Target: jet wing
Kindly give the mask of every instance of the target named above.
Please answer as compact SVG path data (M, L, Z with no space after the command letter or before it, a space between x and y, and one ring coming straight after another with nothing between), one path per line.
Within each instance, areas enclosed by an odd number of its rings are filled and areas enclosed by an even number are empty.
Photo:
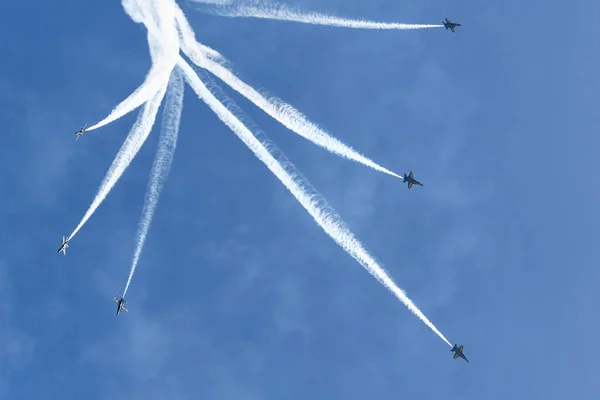
M453 359L457 359L459 357L459 353L458 352L454 354Z
M450 26L451 31L454 33L455 33L455 26Z
M464 345L461 345L459 348L459 352L463 353L462 352L464 348Z
M450 22L448 18L445 18L445 20L447 23L451 23Z
M121 309L127 312L128 312L128 310L125 306L121 306Z
M413 182L411 181L409 181L408 185L408 189L411 189L412 185L413 187Z
M114 298L115 302L119 303L119 301L115 296Z
M411 170L409 174L410 179L414 179L413 173Z

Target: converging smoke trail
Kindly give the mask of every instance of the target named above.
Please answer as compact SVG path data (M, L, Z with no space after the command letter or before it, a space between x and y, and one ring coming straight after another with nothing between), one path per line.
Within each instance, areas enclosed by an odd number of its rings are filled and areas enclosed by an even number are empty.
M98 192L89 208L79 224L71 234L68 239L69 240L73 238L92 215L109 193L138 152L150 133L154 124L158 110L166 90L166 83L160 89L149 102L144 105L135 123L101 183Z
M292 131L319 146L333 153L395 177L402 178L398 174L376 163L334 137L310 121L299 111L292 106L275 97L266 97L240 79L220 64L202 56L197 56L199 49L193 49L197 51L186 53L193 63L200 67L208 70L232 88L245 97L270 116ZM182 46L185 53L187 46L186 42L186 47Z
M134 22L142 22L148 27L152 26L154 21L153 14L160 16L157 20L159 25L148 29L147 39L149 44L152 61L152 65L143 83L129 96L114 108L108 116L99 122L89 127L87 131L95 130L117 120L147 102L153 94L157 92L164 83L168 81L171 72L174 67L179 50L177 32L174 25L174 9L172 1L156 0L149 3L145 2L141 4L135 0L123 0L122 4L126 12Z
M314 219L324 231L381 283L389 290L421 320L451 347L450 343L393 281L385 271L354 236L341 219L333 210L323 206L324 200L316 191L311 195L294 178L272 155L269 151L236 116L223 105L206 87L188 64L180 57L177 65L182 69L187 81L196 93L217 115L253 152L286 187Z
M141 217L138 226L138 231L136 237L136 245L129 275L122 297L125 297L133 276L146 240L147 235L154 215L163 186L170 169L176 147L183 105L184 83L179 69L174 69L170 79L163 113L163 119L161 133L157 152L153 164L148 185Z
M239 4L216 4L212 1L200 0L189 0L197 3L212 4L212 7L204 6L199 7L202 11L216 15L226 17L257 18L297 22L318 25L359 29L392 30L408 30L443 27L444 25L392 23L386 23L373 21L348 19L333 16L314 12L304 12L294 10L285 5L281 4L259 1L252 2L248 1L244 1Z

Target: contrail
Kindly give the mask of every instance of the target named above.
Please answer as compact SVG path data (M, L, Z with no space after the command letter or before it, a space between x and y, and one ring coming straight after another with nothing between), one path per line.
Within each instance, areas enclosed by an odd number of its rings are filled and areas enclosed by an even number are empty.
M376 163L334 137L309 120L298 110L280 99L267 95L263 95L240 79L220 64L205 57L196 57L197 52L190 52L189 57L193 63L208 70L232 88L245 97L270 116L292 131L319 146L333 153L395 177L402 178L398 174Z
M181 48L194 64L209 71L260 108L270 116L289 129L317 145L322 147L331 152L397 178L402 178L398 174L376 163L337 139L310 121L298 110L278 98L267 95L263 95L240 79L221 64L230 62L214 50L197 42L193 31L187 22L183 14L176 11L176 18L179 28L181 40ZM218 54L219 62L215 62L211 58Z
M167 84L164 84L151 100L144 105L135 123L101 183L97 194L92 203L79 224L71 234L68 239L72 239L91 216L103 201L136 155L150 133L156 118L157 111L165 94Z
M122 4L126 12L134 22L142 22L149 28L147 36L152 61L152 65L143 83L129 96L114 108L108 116L99 122L89 127L86 131L92 131L113 122L137 108L149 100L152 95L157 92L164 83L168 81L179 51L177 32L174 25L174 9L172 1L154 0L150 3L141 4L136 0L123 0ZM158 26L153 26L154 19L151 14L157 15Z
M260 1L243 1L239 4L222 4L223 2L216 4L212 1L200 0L191 0L189 1L206 4L209 3L213 7L201 6L200 9L205 12L220 16L229 17L255 18L288 21L327 26L360 29L391 30L408 30L443 27L443 25L394 23L387 23L364 20L347 19L319 13L315 12L305 12L294 10L287 6L282 4Z
M124 298L130 284L140 257L145 242L164 182L169 172L176 147L180 121L183 106L184 84L179 69L174 69L169 83L163 114L162 128L157 151L153 164L148 185L141 217L138 226L138 231L136 237L136 244L129 276L122 297Z
M221 103L206 87L183 58L179 57L178 66L182 69L187 81L196 93L217 115L253 152L286 187L314 219L323 230L383 285L389 290L420 319L450 346L450 343L393 281L385 271L354 236L334 210L328 206L322 196L315 191L309 192L306 187L299 184L293 175L292 165L288 164L287 169L273 157L269 151L236 116ZM292 173L287 171L292 169Z
M180 45L186 53L198 53L197 57L206 56L220 60L224 57L217 51L201 44L197 42L194 32L186 18L181 8L175 3L175 16L176 26L178 30L180 42Z

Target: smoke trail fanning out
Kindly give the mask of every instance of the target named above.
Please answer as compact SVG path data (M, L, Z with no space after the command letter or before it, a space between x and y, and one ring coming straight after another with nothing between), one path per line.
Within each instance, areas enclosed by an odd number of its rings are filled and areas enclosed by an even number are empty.
M442 27L443 25L393 23L387 23L364 20L347 19L314 12L305 12L294 10L287 6L282 4L260 1L243 1L239 4L214 4L214 2L205 0L190 0L198 3L211 4L211 6L201 6L200 10L216 15L228 17L256 18L297 22L318 25L359 29L392 30L406 30L432 28Z
M368 252L345 225L341 219L326 203L322 196L315 191L307 190L306 184L302 185L297 181L291 164L284 166L274 158L267 148L253 135L251 131L209 91L187 63L180 57L177 64L183 71L187 81L196 93L217 115L253 152L286 187L314 219L320 227L350 255L357 261L383 285L389 290L420 319L450 346L450 343L393 281L386 272Z
M126 12L134 22L143 22L148 28L147 38L152 60L152 65L143 83L129 96L114 108L108 116L99 122L89 127L87 131L95 130L115 121L148 101L169 78L170 73L174 67L179 50L177 33L174 22L174 8L172 2L155 1L141 5L135 0L123 0L122 4ZM158 25L154 26L154 15L161 17L156 20Z
M162 188L170 169L177 142L180 121L183 105L184 85L182 77L178 69L174 69L172 73L166 97L165 106L163 110L163 117L161 135L159 141L158 148L152 168L148 185L141 217L138 226L138 231L136 237L136 244L129 276L122 297L124 298L129 287L145 243L146 239Z
M232 88L252 102L273 118L289 129L317 145L322 147L331 152L397 178L402 178L388 169L381 166L337 139L310 121L298 110L278 98L263 95L240 79L221 64L209 59L202 52L194 38L189 38L187 34L184 38L182 47L193 63L208 70ZM228 62L223 57L222 62Z
M97 194L92 203L79 224L71 234L68 239L72 239L93 214L109 193L138 152L150 133L154 123L158 109L166 91L166 85L165 83L149 102L144 105L135 123L101 183Z

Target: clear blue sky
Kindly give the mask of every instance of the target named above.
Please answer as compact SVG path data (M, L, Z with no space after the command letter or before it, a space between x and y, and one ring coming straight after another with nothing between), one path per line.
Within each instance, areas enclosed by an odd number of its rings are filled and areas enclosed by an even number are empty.
M448 347L326 236L274 177L187 88L179 144L142 259L128 295L130 312L116 318L113 297L121 293L129 271L136 227L158 136L157 128L112 193L71 244L66 258L56 254L61 235L68 235L81 218L136 116L136 112L75 142L74 132L82 124L100 120L142 81L150 65L145 29L128 18L117 1L75 1L45 2L22 0L5 3L0 20L0 119L4 141L0 155L0 399L366 399L597 399L600 392L597 337L598 321L599 196L597 95L600 89L597 37L598 2L389 0L295 0L287 4L346 17L414 23L439 23L446 16L463 24L455 35L442 29L415 31L362 31L252 19L226 19L201 14L180 1L200 41L222 52L246 81L285 99L340 139L400 174L411 169L425 186L408 191L400 181L339 158L294 135L231 90L225 89L321 192L427 316L452 342L463 343L471 364L453 360Z

